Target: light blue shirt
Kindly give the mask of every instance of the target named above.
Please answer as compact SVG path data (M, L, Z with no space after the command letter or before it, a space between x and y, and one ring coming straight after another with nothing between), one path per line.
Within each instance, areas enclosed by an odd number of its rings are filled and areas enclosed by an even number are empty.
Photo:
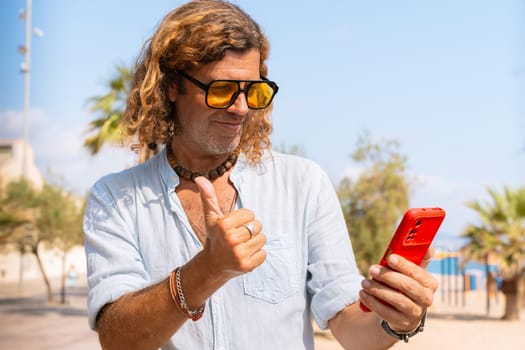
M288 349L314 349L314 340L311 319L315 319L321 329L326 329L328 320L347 305L357 301L362 277L358 272L338 198L328 177L314 162L299 157L273 152L265 155L258 167L250 166L246 158L241 156L232 171L230 177L238 192L237 208L244 207L253 211L257 219L262 223L267 242L264 249L267 253L266 261L251 272L231 280L213 294L206 303L205 315L197 322L187 321L162 349ZM90 326L94 329L96 316L101 307L127 293L138 290L167 278L172 270L189 260L203 247L191 227L175 190L180 180L167 161L164 150L146 163L124 171L104 177L93 186L86 211L84 223L89 285L88 312Z

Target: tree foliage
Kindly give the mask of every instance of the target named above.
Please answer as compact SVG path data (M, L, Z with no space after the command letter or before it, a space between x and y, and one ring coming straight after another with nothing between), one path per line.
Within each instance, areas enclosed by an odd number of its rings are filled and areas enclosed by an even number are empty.
M82 220L81 210L82 206L81 202L75 198L72 194L50 184L45 184L39 196L39 214L36 223L43 240L54 247L58 247L62 251L67 252L83 241Z
M367 134L358 139L357 148L351 156L361 170L357 178L347 177L342 179L337 189L360 272L365 273L368 266L379 261L400 217L408 207L409 201L409 179L406 173L406 157L399 152L399 143L395 140L384 139L374 142Z
M514 190L504 187L502 193L488 187L489 201L471 201L466 204L478 214L479 222L466 227L463 236L469 239L469 243L463 248L465 260L476 260L487 261L489 257L495 258L498 263L499 273L502 279L502 291L506 296L506 305L504 319L513 320L519 319L520 309L519 301L520 295L524 292L520 286L520 281L524 273L525 259L525 187Z
M131 88L133 73L131 69L123 65L116 66L117 71L113 78L108 81L108 90L106 94L95 96L88 99L90 106L90 111L98 117L89 123L88 132L91 134L84 140L84 146L94 155L100 152L104 144L110 144L115 145L122 141L121 124L122 116L124 112L127 99Z
M73 247L83 242L83 237L81 224L83 211L82 203L71 194L56 186L46 183L41 191L36 191L28 181L21 179L7 184L0 194L0 202L1 206L0 215L5 220L0 220L1 243L6 247L14 247L19 250L21 254L30 253L34 255L36 259L48 292L48 298L51 303L54 298L49 280L40 255L40 247L57 248L65 255Z
M4 186L0 188L0 244L16 242L21 242L28 239L24 235L24 228L31 224L36 219L36 208L38 204L34 189L30 183L23 179L8 183Z
M94 96L88 99L91 113L96 114L98 117L89 123L88 130L89 135L84 141L84 146L94 155L99 153L105 144L113 145L122 144L128 139L122 128L122 118L125 111L127 100L132 86L133 80L134 68L130 68L123 65L119 65L115 67L117 71L107 84L107 93L102 95ZM157 154L158 148L152 149L146 145L139 148L135 148L139 154L138 162L142 163Z

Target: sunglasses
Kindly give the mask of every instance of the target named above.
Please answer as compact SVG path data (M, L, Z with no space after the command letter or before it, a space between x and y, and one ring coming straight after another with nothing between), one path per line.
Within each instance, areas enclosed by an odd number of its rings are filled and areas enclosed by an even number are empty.
M205 102L208 107L216 109L225 109L231 107L241 92L245 94L248 107L252 109L263 109L269 106L278 89L278 85L274 82L262 77L262 80L213 80L207 84L202 82L182 71L176 70L176 72L199 88L206 92ZM240 83L242 82L246 83L245 88L241 88Z

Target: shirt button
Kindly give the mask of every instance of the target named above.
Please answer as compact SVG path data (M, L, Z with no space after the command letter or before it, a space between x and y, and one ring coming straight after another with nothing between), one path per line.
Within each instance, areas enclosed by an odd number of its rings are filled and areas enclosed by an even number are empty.
M215 304L218 304L220 301L220 297L216 296L213 296L212 299ZM220 349L224 350L224 347L222 347L218 350L222 350Z

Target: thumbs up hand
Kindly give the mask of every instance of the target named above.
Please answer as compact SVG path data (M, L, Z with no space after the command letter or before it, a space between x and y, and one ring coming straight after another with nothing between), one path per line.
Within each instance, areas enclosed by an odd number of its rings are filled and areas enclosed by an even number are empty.
M262 249L266 241L265 235L261 233L262 227L261 223L256 220L253 212L243 207L226 215L222 213L213 184L204 177L198 177L194 180L199 189L203 206L207 239L203 251L208 257L209 268L212 273L220 274L229 279L243 274L252 270L263 263L266 258L266 252Z

